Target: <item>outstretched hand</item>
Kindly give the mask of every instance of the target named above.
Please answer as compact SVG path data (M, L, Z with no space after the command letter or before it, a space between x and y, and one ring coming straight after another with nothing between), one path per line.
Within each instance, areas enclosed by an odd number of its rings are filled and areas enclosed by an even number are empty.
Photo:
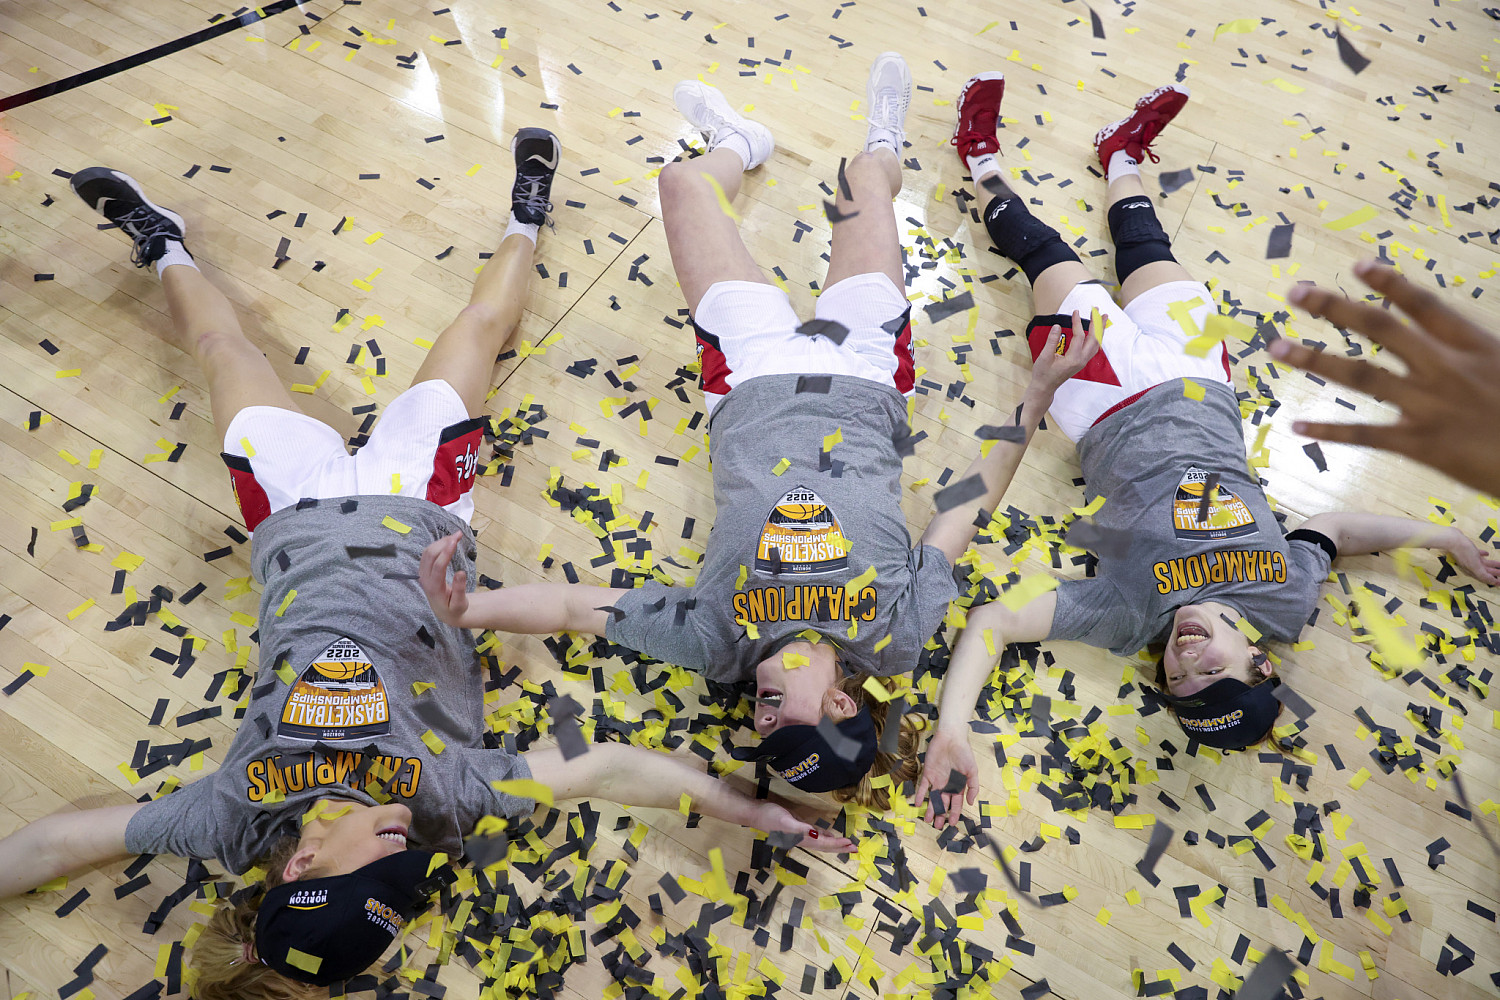
M1471 540L1465 536L1457 541L1446 550L1455 565L1472 578L1493 586L1500 585L1500 561L1492 553L1483 551Z
M445 624L458 627L469 627L464 617L469 607L466 571L455 571L450 582L447 572L461 536L457 532L431 543L425 548L420 561L419 578L422 589L438 619Z
M958 825L965 801L972 805L978 798L978 776L977 765L966 732L951 732L940 727L935 730L928 744L920 777L916 787L916 802L926 804L925 821L940 829L948 825ZM964 778L964 785L955 791L946 791L950 787L950 778L956 773ZM934 806L931 794L937 792L941 808Z
M1033 362L1031 381L1034 386L1049 393L1053 392L1069 379L1078 374L1093 358L1101 347L1098 337L1083 329L1079 313L1076 309L1072 314L1071 329L1064 348L1064 334L1061 325L1053 325L1044 346Z
M1367 303L1356 302L1309 284L1291 289L1288 301L1340 327L1356 330L1386 348L1407 366L1405 375L1363 360L1316 351L1283 339L1270 345L1273 358L1397 405L1401 410L1400 420L1391 425L1294 423L1295 432L1323 440L1386 449L1414 458L1492 495L1500 495L1500 339L1443 303L1438 296L1407 281L1392 268L1368 260L1355 265L1355 275L1413 320L1409 326L1392 312Z
M803 837L796 846L815 852L844 854L853 852L856 846L853 840L839 835L830 830L816 828L809 820L800 818L786 807L776 803L765 801L760 804L761 810L761 822L766 832L799 834Z

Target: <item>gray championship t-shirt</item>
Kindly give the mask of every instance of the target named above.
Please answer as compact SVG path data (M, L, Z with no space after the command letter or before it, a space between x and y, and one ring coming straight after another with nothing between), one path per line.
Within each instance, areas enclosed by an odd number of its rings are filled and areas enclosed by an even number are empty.
M800 375L753 377L731 390L712 417L710 450L717 512L703 562L693 588L671 587L652 581L620 598L606 634L610 640L726 684L751 679L756 665L781 643L810 628L844 649L846 668L882 675L910 672L959 591L946 556L930 545L914 550L900 503L902 462L893 441L908 434L905 399L893 388L855 377L833 376L827 392L797 392ZM823 456L825 436L837 435L828 458Z
M1330 564L1329 555L1315 542L1286 540L1257 482L1247 474L1241 416L1233 389L1226 384L1192 380L1205 390L1201 402L1184 395L1185 380L1177 379L1149 390L1142 398L1092 427L1078 444L1088 499L1107 498L1094 519L1103 527L1129 533L1128 552L1101 557L1096 578L1061 582L1049 639L1077 639L1127 657L1167 637L1176 607L1215 600L1235 609L1269 639L1294 641L1314 608ZM1219 476L1217 493L1205 520L1199 520L1205 483L1213 472Z
M318 798L344 799L366 805L401 801L414 813L408 846L460 856L463 838L483 815L525 816L535 802L496 792L490 782L531 777L523 758L483 746L483 683L472 635L437 621L415 577L425 545L456 530L464 533L453 565L475 579L473 534L462 521L426 500L398 495L322 500L312 507L283 509L266 518L253 534L253 576L264 585L259 618L261 654L247 712L219 770L143 807L126 826L127 850L217 860L240 875L283 836L299 834L302 816ZM444 745L438 753L421 739L428 730ZM435 686L414 695L413 682L429 682ZM379 801L364 789L371 786L390 797Z

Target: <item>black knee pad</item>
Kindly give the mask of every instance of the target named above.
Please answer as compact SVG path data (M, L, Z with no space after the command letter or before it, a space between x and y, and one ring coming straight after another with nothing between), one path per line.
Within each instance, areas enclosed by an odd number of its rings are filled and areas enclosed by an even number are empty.
M990 202L984 213L985 225L998 251L1018 264L1026 274L1029 281L1034 283L1038 275L1054 264L1066 261L1079 261L1078 256L1061 238L1055 230L1033 216L1019 197L1005 198L997 197Z
M1123 282L1129 275L1145 264L1161 260L1175 261L1167 234L1159 222L1150 199L1144 195L1122 199L1108 209L1108 223L1116 248L1115 262L1118 279Z

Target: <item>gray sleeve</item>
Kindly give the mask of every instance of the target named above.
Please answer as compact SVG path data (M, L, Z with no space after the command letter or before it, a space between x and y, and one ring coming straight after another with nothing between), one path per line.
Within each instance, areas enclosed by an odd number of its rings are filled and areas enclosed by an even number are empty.
M1326 550L1316 542L1298 538L1288 540L1288 580L1286 592L1296 604L1285 623L1289 637L1286 641L1294 641L1317 603L1321 588L1330 571L1332 560Z
M689 606L696 596L694 588L674 587L652 581L618 598L614 605L621 614L612 615L606 626L605 638L657 660L702 673L707 669L709 652L695 623L695 618L708 610ZM679 606L684 606L682 615L678 613Z
M875 656L874 671L884 676L912 672L920 660L922 648L941 625L950 603L962 593L955 580L953 569L940 549L929 544L911 550L908 560L909 587L896 599L888 624L892 641Z
M1131 639L1133 631L1130 610L1112 582L1102 576L1089 579L1065 580L1059 583L1056 592L1056 606L1048 640L1078 640L1100 648L1118 648Z
M459 834L466 837L481 817L488 815L499 817L515 817L529 815L536 807L536 800L495 790L494 782L530 779L533 773L523 756L496 749L464 748L463 753L463 768L458 795L459 809L463 826Z
M170 794L147 803L130 818L125 831L125 847L132 853L168 854L187 858L218 859L226 846L219 833L217 818L212 808L212 784L216 772L191 783Z

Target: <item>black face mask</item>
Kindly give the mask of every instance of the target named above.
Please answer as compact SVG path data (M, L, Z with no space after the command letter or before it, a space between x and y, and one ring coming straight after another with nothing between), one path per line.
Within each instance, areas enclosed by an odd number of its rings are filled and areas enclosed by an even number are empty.
M1233 678L1219 680L1191 696L1179 697L1164 692L1164 698L1172 707L1180 725L1185 733L1202 744L1219 749L1243 749L1260 741L1269 733L1280 710L1280 702L1275 698L1274 690L1281 683L1279 678L1273 677L1266 682L1252 686Z
M372 862L349 874L285 883L268 891L259 908L256 921L256 950L263 963L294 980L324 986L358 976L379 958L409 920L424 908L432 892L451 880L451 871L444 868L429 876L433 853L419 850L408 850Z

